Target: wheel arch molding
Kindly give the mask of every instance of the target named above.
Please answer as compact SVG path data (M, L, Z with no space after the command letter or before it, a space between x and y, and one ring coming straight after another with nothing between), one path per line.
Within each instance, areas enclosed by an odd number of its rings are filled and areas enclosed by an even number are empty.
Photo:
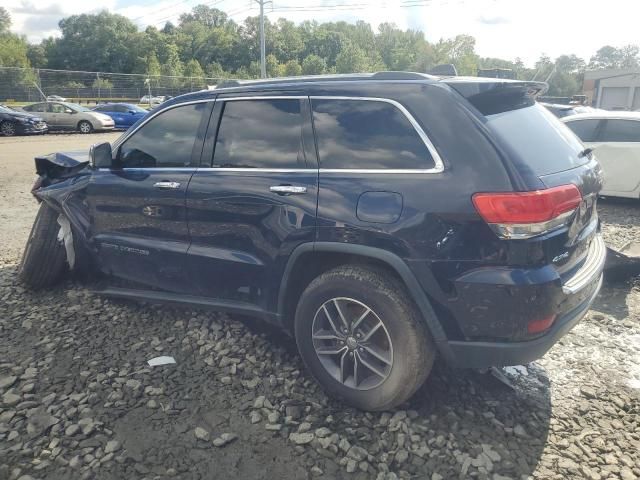
M425 323L435 342L440 353L448 363L454 358L448 343L447 337L426 294L413 273L405 262L397 255L389 251L369 246L336 242L310 242L298 246L291 254L286 264L279 287L277 301L277 313L281 324L286 327L287 299L288 292L296 282L294 271L298 265L311 255L334 254L341 255L373 261L390 269L397 274L421 313L421 317Z

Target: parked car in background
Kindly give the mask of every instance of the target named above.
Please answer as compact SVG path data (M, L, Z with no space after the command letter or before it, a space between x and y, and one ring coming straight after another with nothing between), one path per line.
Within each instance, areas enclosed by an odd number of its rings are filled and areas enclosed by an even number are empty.
M587 113L594 112L597 110L589 106L577 105L553 104L545 103L541 103L543 106L553 113L556 117L561 118L582 113Z
M605 251L595 207L601 185L599 165L567 128L534 100L547 84L483 78L442 78L410 72L383 72L374 74L224 83L214 90L183 95L161 105L113 143L95 144L89 152L61 153L35 158L39 179L32 191L42 203L19 269L19 280L32 289L56 284L71 257L79 269L95 265L102 273L129 281L101 292L105 295L147 301L164 301L253 315L278 325L293 334L307 370L331 395L364 410L388 410L406 401L428 377L437 354L453 366L474 368L526 364L540 357L584 317L601 286Z
M49 95L48 97L47 95L46 101L53 102L66 102L67 100L66 98L56 95Z
M167 98L164 96L155 96L145 95L140 99L139 103L142 104L157 105L164 102Z
M116 129L127 129L144 117L150 112L134 104L122 103L107 103L96 106L92 110L96 112L99 112L112 118L114 121Z
M640 199L640 113L599 110L595 113L580 114L564 118L563 122L579 137L587 149L593 149L596 157L604 170L604 185L600 195Z
M0 134L6 136L29 134L43 134L48 131L48 127L43 118L23 112L17 111L5 106L0 105Z
M115 125L112 118L104 114L98 112L94 112L87 108L76 104L64 102L41 102L22 107L24 111L36 114L44 119L47 123L50 130L75 130L81 133L87 134L94 131L107 130L113 130Z

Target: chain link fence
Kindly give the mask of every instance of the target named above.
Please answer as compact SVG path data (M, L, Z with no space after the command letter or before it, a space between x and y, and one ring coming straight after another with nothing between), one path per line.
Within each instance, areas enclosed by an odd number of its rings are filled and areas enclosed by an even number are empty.
M175 96L207 88L207 86L216 84L222 80L217 78L132 74L123 74L104 72L95 72L9 67L0 67L0 103L19 103L43 101L46 97L55 95L76 103L90 104L113 101L135 103L148 103L149 99L141 100L146 96Z

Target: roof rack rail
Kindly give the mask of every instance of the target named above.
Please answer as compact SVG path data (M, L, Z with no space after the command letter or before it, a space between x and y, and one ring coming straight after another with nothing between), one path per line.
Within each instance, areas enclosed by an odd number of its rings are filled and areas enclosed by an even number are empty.
M233 87L240 86L241 84L238 80L232 79L226 79L217 84L216 84L215 88L220 88Z
M381 72L376 72L370 77L371 79L388 80L423 80L430 77L427 75L422 73L405 71L379 71Z

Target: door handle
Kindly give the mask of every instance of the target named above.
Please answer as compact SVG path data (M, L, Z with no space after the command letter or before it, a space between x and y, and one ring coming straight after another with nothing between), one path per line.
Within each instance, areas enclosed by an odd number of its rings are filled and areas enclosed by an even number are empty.
M176 189L180 188L181 183L177 182L165 181L160 181L162 182L157 182L152 185L156 188L161 189Z
M271 186L269 190L274 193L281 195L300 194L305 194L307 191L307 187L302 186L282 185L276 186Z

